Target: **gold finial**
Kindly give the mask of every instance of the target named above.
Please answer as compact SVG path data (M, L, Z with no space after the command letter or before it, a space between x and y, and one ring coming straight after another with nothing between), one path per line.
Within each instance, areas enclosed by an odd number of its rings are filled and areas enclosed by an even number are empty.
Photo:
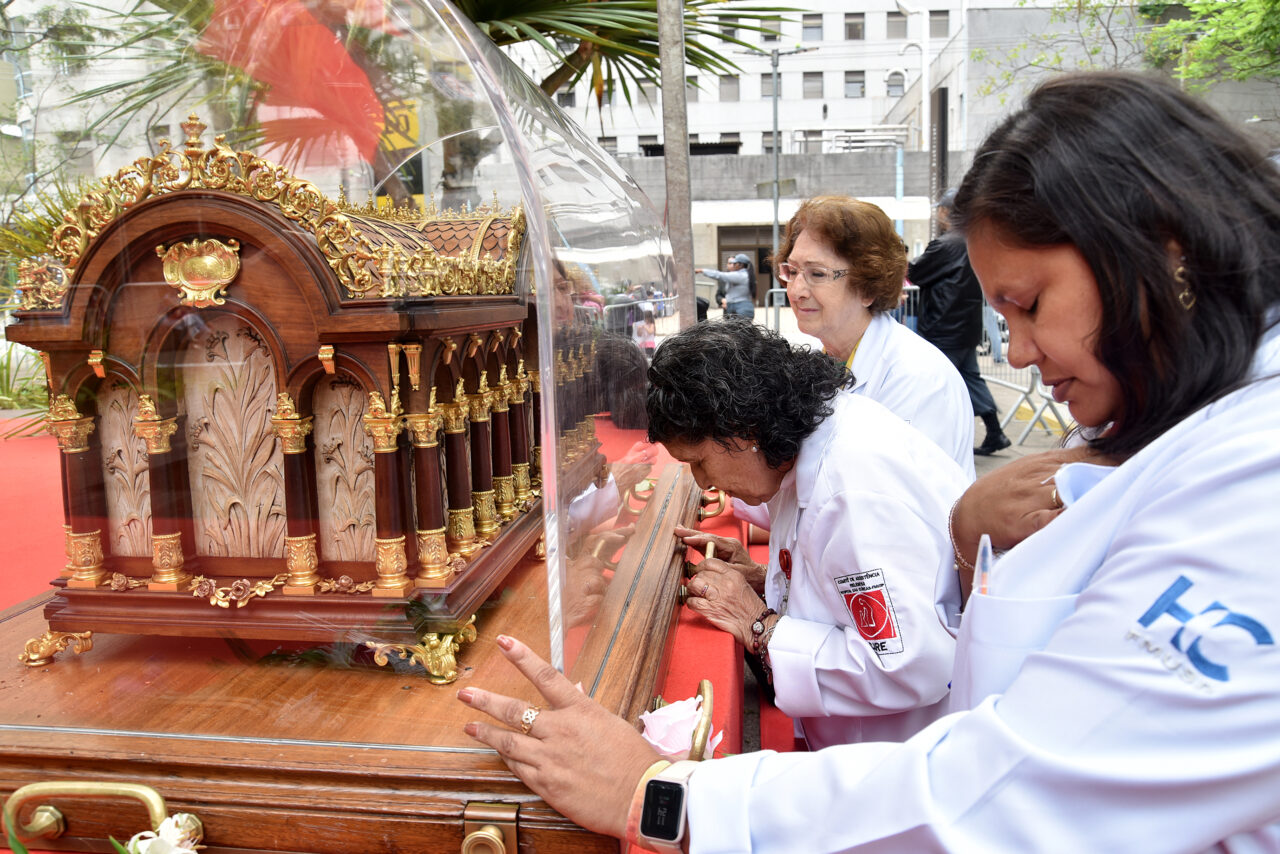
M207 125L201 121L196 113L192 112L186 122L181 123L180 127L187 135L185 146L189 154L201 151L203 147L202 134L207 129Z

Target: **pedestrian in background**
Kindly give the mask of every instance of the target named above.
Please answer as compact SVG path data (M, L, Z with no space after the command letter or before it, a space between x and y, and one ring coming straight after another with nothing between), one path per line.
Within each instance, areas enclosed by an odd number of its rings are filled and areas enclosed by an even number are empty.
M957 192L953 188L943 194L936 207L942 235L930 242L921 256L908 266L907 279L920 289L918 333L938 348L955 366L966 384L975 416L982 419L987 432L984 441L973 450L976 455L989 455L1010 446L1011 442L1001 428L994 399L979 370L976 349L982 340L984 302L980 284L971 267L963 236L949 232L948 218Z
M753 266L745 253L738 253L729 260L727 272L701 267L697 272L720 283L717 289L716 302L726 313L746 317L751 320L754 316L755 301L755 276Z

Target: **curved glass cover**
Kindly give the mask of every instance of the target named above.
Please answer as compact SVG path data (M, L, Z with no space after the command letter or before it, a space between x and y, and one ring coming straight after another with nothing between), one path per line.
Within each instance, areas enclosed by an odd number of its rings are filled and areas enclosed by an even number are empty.
M611 590L611 571L627 548L655 456L643 443L646 356L660 336L679 327L669 249L658 215L632 180L448 2L268 3L215 0L205 21L169 20L166 43L134 41L139 20L93 19L121 39L75 78L81 90L114 81L78 104L29 101L43 129L103 117L88 136L54 154L37 146L49 193L62 186L72 202L43 250L23 263L11 340L45 352L60 482L48 485L64 502L38 519L59 542L57 559L22 570L54 583L53 596L8 613L7 631L26 643L25 668L0 686L9 738L150 738L149 744L232 741L246 758L286 745L334 745L402 751L484 752L460 730L474 716L451 698L466 683L528 695L509 666L478 674L499 633L517 634L591 690L600 673L575 670L576 655L595 633L614 633L627 591ZM148 102L113 84L132 78L175 84ZM67 72L51 62L27 69L30 81Z

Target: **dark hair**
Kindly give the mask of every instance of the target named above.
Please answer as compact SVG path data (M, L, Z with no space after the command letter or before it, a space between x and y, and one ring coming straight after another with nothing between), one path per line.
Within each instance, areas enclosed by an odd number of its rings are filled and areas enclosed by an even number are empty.
M871 312L882 312L897 308L906 274L907 260L905 247L886 214L878 206L847 196L826 195L814 197L802 203L787 225L784 237L772 262L775 268L788 258L800 234L807 229L830 245L849 265L848 283L855 293L872 299Z
M1103 308L1095 354L1120 385L1123 396L1115 430L1091 443L1100 450L1122 458L1132 455L1190 413L1245 383L1264 328L1266 309L1280 301L1280 174L1257 146L1200 102L1166 81L1133 73L1098 72L1061 75L1032 91L1024 107L1001 123L982 144L957 194L950 224L960 232L986 222L1014 241L1029 247L1071 244L1083 255L1097 282ZM1189 310L1178 299L1188 285L1195 302ZM1182 258L1169 258L1175 244Z
M852 385L852 378L845 367L824 354L805 348L794 348L777 333L734 315L719 321L700 323L666 339L657 349L648 372L649 384L647 403L649 441L681 441L696 443L710 438L727 447L730 439L745 439L757 444L768 465L775 468L796 458L803 442L833 410L831 401L841 389Z

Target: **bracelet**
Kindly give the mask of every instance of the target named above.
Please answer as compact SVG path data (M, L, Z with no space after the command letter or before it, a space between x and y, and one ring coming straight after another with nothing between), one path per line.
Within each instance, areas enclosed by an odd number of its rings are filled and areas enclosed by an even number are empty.
M960 501L958 498L952 506L948 516L948 533L951 544L953 548L953 553L956 563L963 568L969 571L974 571L974 566L967 561L962 554L954 535L954 515Z
M629 808L625 833L627 841L642 848L644 844L639 838L639 831L644 801L644 796L648 782L672 764L669 760L659 760L651 765L643 774L635 790L631 804Z
M778 620L768 627L759 640L757 655L764 673L768 682L772 685L772 670L768 660L768 645L772 635L780 620Z
M751 624L750 629L752 635L751 640L751 652L754 654L759 654L761 637L766 628L764 621L771 615L776 615L777 612L771 608L766 608L755 621Z

